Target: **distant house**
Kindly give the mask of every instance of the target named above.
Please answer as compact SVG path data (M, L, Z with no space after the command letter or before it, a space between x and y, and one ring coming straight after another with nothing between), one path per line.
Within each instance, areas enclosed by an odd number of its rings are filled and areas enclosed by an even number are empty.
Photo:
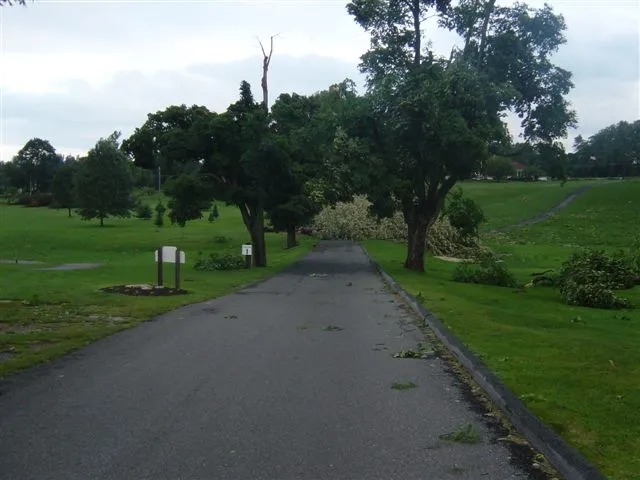
M515 176L516 178L520 178L524 177L525 173L526 165L522 164L518 162L513 161L511 162L515 172Z

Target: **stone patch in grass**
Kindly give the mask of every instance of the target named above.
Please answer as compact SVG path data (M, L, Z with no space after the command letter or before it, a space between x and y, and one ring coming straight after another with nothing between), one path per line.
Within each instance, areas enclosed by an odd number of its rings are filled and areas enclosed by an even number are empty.
M41 268L37 270L52 271L63 271L78 270L82 270L98 268L102 264L98 263L70 263L66 264L61 264L53 267Z

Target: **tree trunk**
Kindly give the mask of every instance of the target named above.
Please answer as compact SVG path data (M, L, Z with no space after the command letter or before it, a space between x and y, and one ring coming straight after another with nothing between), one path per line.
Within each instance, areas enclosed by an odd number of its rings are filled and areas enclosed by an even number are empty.
M103 227L104 225L104 217L101 216L100 219L100 227Z
M71 208L72 207L68 207L68 218L71 218L72 217Z
M252 255L253 266L258 267L267 267L266 254L266 247L264 227L264 208L261 206L257 206L253 216L251 231L252 249Z
M414 66L418 67L421 63L421 30L420 7L420 0L413 0L412 5L412 9L414 29L414 34L415 36L413 48L414 50Z
M485 7L483 22L481 30L481 34L477 62L477 66L480 67L484 59L484 55L486 47L486 41L488 28L491 15L494 11L496 0L489 0Z
M297 246L296 233L296 227L294 226L289 226L287 229L287 235L286 248L288 249L293 248Z
M249 205L244 203L239 203L238 205L246 228L250 235L252 244L252 264L256 267L267 267L266 256L266 247L264 227L264 206L258 203Z
M403 266L410 270L422 273L424 272L424 259L426 247L426 236L429 223L426 218L418 213L412 212L411 218L407 220L408 233L407 256Z
M259 42L262 50L263 56L263 72L261 81L261 85L263 93L263 104L264 108L267 113L269 109L268 102L268 71L273 50L273 40L274 36L271 36L270 41L270 50L268 56L261 42Z

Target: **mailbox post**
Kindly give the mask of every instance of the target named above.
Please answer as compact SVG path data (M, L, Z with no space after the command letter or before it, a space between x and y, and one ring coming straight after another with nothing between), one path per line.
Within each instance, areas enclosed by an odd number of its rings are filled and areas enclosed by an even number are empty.
M242 253L242 254L245 258L245 268L251 268L252 246L252 244L243 244L241 249Z
M157 263L157 286L163 286L163 263L175 263L175 288L180 290L180 282L181 264L185 263L186 259L184 251L180 251L174 246L163 246L155 251L155 260Z

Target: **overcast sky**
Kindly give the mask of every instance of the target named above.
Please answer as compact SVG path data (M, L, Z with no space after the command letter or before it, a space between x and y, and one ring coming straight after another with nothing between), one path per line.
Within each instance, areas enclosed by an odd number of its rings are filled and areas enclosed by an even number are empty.
M174 104L201 104L219 112L236 99L240 80L247 79L259 97L262 54L257 39L268 42L270 35L277 34L269 76L271 99L284 92L313 93L349 77L362 86L364 79L358 70L359 57L368 49L368 37L345 11L346 0L214 1L55 1L37 0L26 7L0 7L0 161L8 161L32 137L48 139L61 154L83 154L100 139L119 129L125 138L144 122L147 114ZM556 64L573 72L575 87L569 98L579 115L579 127L570 134L567 145L578 134L588 137L609 124L622 120L633 121L640 118L640 0L550 0L552 7L566 18L568 41L554 58ZM438 30L433 19L425 30L436 51L446 55L458 40L453 34ZM532 6L541 6L543 2L529 1Z

